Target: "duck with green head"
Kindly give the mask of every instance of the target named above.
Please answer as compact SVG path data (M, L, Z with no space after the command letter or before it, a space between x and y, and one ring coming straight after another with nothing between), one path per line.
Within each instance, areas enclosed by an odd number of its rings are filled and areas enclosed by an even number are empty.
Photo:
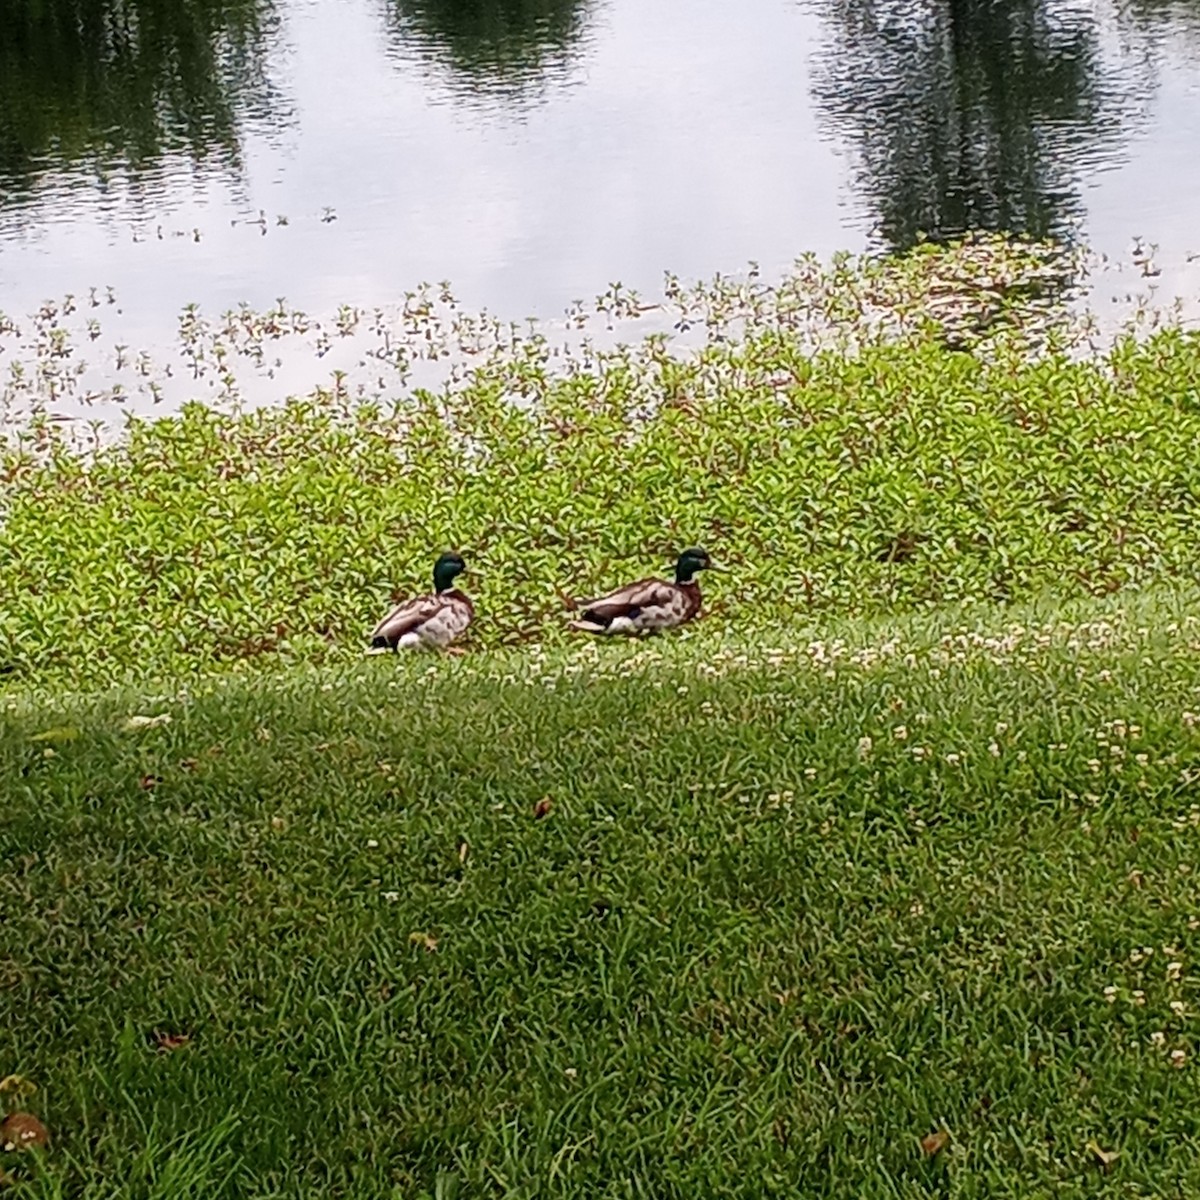
M699 547L685 549L676 562L674 582L650 577L624 586L598 599L577 604L581 614L570 622L571 629L602 635L637 635L653 633L679 626L695 618L700 613L701 597L699 585L694 577L699 570L715 569L707 552Z
M474 610L470 599L454 585L455 578L467 569L461 554L447 551L438 558L433 569L434 592L401 602L378 623L371 636L372 649L381 650L422 647L445 649L466 631L473 618Z

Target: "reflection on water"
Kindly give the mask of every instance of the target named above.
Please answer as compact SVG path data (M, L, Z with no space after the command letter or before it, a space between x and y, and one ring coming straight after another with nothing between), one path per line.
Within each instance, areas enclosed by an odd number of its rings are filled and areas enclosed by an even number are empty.
M114 171L137 178L176 158L212 163L225 172L238 171L240 124L256 115L278 119L279 99L268 84L264 65L277 22L272 0L0 0L0 185L19 203L39 179L84 163L91 168L87 184L102 192Z
M873 210L878 239L894 248L975 228L1061 235L1081 216L1080 179L1089 166L1115 155L1145 115L1159 51L1180 30L1200 41L1200 0L1132 0L1115 11L1120 29L1133 37L1106 57L1097 5L1079 0L810 0L827 33L812 55L811 94L828 127L852 146L854 184ZM182 183L197 165L238 178L246 126L270 129L289 117L287 68L278 61L281 15L304 8L305 0L0 0L0 209L25 201L37 182L62 178L101 197L113 180L175 170ZM380 0L385 47L397 71L425 73L428 84L491 116L519 116L527 100L547 100L543 81L565 79L592 48L585 34L595 18L595 0ZM637 127L628 128L628 155L639 154ZM706 114L696 113L689 132L702 137ZM613 22L636 0L615 0ZM755 4L737 15L754 26Z
M171 345L180 311L194 303L212 317L245 301L260 312L279 299L322 318L344 305L391 305L422 280L451 279L466 308L553 318L614 280L653 294L667 269L692 278L757 262L772 275L803 252L898 245L975 228L1081 235L1118 256L1136 234L1163 246L1161 289L1200 291L1194 213L1200 193L1200 0L611 0L0 0L0 311L21 318L51 297L115 292L98 351Z
M1120 8L1122 19L1146 37L1157 42L1170 41L1190 51L1200 48L1200 0L1130 0Z
M501 102L538 92L543 79L563 76L582 51L579 38L586 24L584 0L388 0L387 18L394 52L401 61L417 57L450 67L450 85L457 94L478 94Z
M895 248L911 245L921 235L940 238L979 228L1035 235L1063 234L1081 214L1080 173L1097 155L1114 153L1136 119L1138 106L1150 82L1143 72L1128 80L1103 61L1096 11L1092 5L1013 0L829 0L826 19L838 31L834 46L824 55L814 88L818 103L857 148L857 183L877 209L881 239Z

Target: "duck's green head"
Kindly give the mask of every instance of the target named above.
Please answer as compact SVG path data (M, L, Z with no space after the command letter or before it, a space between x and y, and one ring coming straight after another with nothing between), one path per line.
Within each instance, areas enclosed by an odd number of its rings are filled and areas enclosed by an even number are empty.
M713 569L713 564L707 552L701 548L693 547L683 551L677 560L676 569L676 583L683 583L690 582L697 571L707 569Z
M455 552L447 552L442 554L435 563L433 574L435 590L440 593L452 587L455 578L466 570L466 565L462 556Z

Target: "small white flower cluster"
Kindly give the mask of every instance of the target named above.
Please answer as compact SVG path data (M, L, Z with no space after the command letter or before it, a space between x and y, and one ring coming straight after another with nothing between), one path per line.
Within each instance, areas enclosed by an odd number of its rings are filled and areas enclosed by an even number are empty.
M1177 832L1181 832L1189 828L1195 828L1200 827L1200 804L1192 805L1187 814L1182 814L1173 820L1172 825L1173 829Z

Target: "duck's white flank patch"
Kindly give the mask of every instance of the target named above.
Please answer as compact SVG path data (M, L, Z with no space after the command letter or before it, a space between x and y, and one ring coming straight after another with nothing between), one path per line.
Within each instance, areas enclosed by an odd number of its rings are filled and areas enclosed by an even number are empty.
M639 627L634 620L626 616L616 616L603 631L609 634L616 635L626 635L638 632Z

